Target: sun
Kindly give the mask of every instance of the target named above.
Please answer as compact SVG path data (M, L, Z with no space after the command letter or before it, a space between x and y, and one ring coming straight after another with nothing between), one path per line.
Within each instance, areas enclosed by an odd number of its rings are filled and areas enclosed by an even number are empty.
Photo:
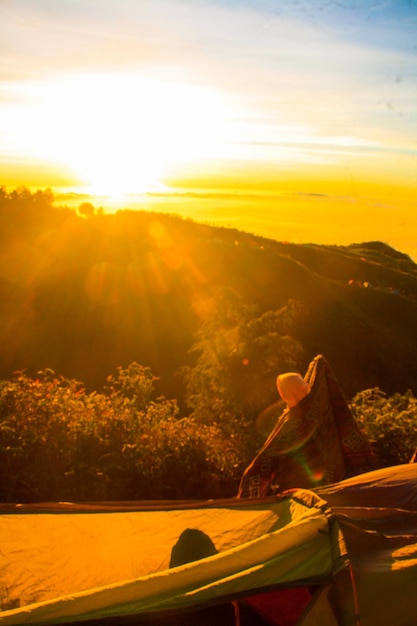
M26 147L26 153L68 166L75 172L81 184L92 193L110 195L145 192L160 189L166 176L180 164L210 157L225 149L228 119L232 113L225 96L210 88L186 82L175 82L131 74L92 73L65 77L55 81L32 86L25 124L20 117L19 132Z

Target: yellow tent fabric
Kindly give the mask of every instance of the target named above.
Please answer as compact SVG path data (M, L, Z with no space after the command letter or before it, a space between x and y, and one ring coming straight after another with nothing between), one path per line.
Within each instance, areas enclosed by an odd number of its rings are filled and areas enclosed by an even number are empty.
M98 507L81 507L66 505L40 509L29 505L0 512L1 559L0 564L3 610L0 614L0 625L35 624L53 624L118 615L136 614L219 602L224 598L234 598L283 585L324 583L346 565L346 548L336 520L324 501L311 492L299 490L286 496L253 501L229 501L165 506L161 505L102 510ZM209 535L219 554L169 570L170 551L184 528L197 528Z
M32 624L59 624L122 616L156 616L156 621L163 612L217 604L274 590L318 585L312 601L296 626L411 626L417 623L417 596L413 592L417 578L417 463L373 471L312 490L295 490L275 497L204 502L88 505L0 505L0 596L2 603L0 626ZM169 569L172 548L185 528L198 528L211 538L218 552L212 556Z

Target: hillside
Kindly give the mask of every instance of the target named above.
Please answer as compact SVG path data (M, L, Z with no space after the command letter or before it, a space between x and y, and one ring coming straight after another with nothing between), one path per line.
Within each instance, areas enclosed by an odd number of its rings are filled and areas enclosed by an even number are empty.
M159 391L168 397L182 398L182 384L176 372L196 358L190 351L209 297L219 288L230 287L261 312L283 308L291 298L301 303L307 313L296 321L291 333L304 347L299 369L303 370L317 353L325 354L348 398L360 390L377 386L389 393L417 388L417 265L405 255L377 241L346 246L296 245L271 240L230 229L202 225L174 216L145 212L121 211L114 215L93 214L80 216L66 208L55 208L45 192L39 196L2 194L0 201L0 295L2 303L0 315L0 378L9 378L14 371L24 369L31 374L48 367L63 375L83 381L90 389L101 389L108 374L133 361L149 366L160 379Z

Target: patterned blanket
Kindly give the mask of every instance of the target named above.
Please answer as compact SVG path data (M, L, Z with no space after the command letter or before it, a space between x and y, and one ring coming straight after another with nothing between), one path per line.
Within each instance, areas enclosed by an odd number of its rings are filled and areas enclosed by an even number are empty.
M293 488L310 488L339 481L345 478L368 471L376 467L369 442L358 427L351 413L346 400L327 361L322 355L317 355L310 365L304 379L310 386L310 393L295 406L284 411L261 450L242 475L237 498L250 497L260 497Z

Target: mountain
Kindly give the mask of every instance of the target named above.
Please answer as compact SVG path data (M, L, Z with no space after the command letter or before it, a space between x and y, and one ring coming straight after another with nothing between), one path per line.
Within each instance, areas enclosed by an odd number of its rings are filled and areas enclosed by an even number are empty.
M181 398L183 392L177 372L184 364L192 364L195 356L190 352L204 307L213 292L221 287L234 289L249 304L254 304L260 313L281 308L291 299L301 303L307 313L293 326L292 335L304 346L301 369L306 369L310 360L318 353L325 354L348 398L360 390L378 386L389 394L409 390L417 391L417 265L407 256L380 242L370 242L341 246L284 243L231 229L199 224L173 215L135 211L120 211L113 215L93 214L80 216L66 208L56 209L48 198L37 198L43 210L37 212L33 197L26 198L23 212L21 199L4 194L0 199L0 338L2 346L0 357L0 378L9 378L14 371L24 369L30 376L47 367L64 376L81 380L91 389L101 389L108 374L133 361L150 366L154 374L160 377L159 391L168 397Z

